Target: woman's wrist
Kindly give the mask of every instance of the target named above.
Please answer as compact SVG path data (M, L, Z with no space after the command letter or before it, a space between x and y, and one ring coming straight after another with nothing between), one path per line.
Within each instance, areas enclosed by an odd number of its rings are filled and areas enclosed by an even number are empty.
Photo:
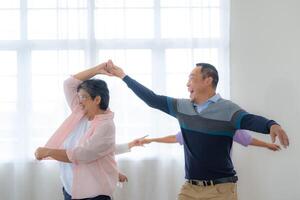
M47 148L45 148L44 157L44 158L49 157L51 157L52 152L51 149Z
M134 145L134 143L133 142L129 142L128 144L128 148L131 149Z

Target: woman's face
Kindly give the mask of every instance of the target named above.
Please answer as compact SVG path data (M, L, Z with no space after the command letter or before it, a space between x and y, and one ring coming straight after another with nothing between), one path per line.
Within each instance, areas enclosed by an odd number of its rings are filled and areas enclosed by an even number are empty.
M80 89L78 92L79 102L83 109L87 115L91 115L96 112L95 111L99 110L99 102L100 104L99 98L95 97L97 98L91 99L93 98L89 95L90 94L83 89Z

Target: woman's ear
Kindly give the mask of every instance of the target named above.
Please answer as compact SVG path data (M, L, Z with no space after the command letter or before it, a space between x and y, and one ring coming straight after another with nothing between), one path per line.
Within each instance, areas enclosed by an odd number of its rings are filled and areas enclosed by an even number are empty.
M99 105L101 102L101 97L100 96L96 96L94 100L95 103Z

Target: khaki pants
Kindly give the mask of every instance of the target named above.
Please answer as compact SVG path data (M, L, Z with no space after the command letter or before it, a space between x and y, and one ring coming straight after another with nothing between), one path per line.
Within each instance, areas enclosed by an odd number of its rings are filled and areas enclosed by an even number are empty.
M201 186L193 185L190 183L186 182L182 187L180 192L178 196L178 200L237 200L237 184L235 183L227 183L219 184L211 186Z

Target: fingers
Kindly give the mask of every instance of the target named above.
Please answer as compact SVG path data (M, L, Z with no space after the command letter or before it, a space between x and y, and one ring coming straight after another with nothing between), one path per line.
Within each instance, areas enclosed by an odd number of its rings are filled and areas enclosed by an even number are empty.
M289 147L289 140L287 134L286 135L285 131L283 131L283 144L285 147L285 149L288 145Z
M113 67L113 63L111 59L110 58L107 62L107 68L112 68Z
M279 129L277 134L281 145L285 147L283 148L287 148L288 145L289 147L289 141L287 135L283 129Z
M126 175L125 177L125 175L120 173L119 176L119 182L128 182L128 179Z
M34 154L36 159L39 160L39 149L41 148L38 148L35 152Z
M276 137L278 137L279 140L281 145L285 148L288 146L289 146L289 140L287 135L285 131L278 125L272 125L271 127L270 134L272 139L272 143L274 143L276 141Z
M113 76L113 74L112 74L105 69L105 72L104 70L102 74L110 76Z
M275 144L276 151L282 150L281 149L281 147L279 145Z
M41 160L42 159L40 154L38 150L35 152L35 157L37 160Z
M150 139L144 139L142 140L141 141L141 142L144 146L144 144L148 144L152 142L151 141Z
M278 151L281 150L280 146L276 144L271 144L270 149L274 151Z
M133 143L135 144L132 146L143 146L142 140L138 139L137 139L136 140L135 139Z
M45 148L41 147L39 147L35 152L35 156L37 160L41 160L45 158Z
M105 70L108 74L106 75L113 76L114 76L116 72L116 67L112 61L113 60L108 60L107 63Z
M276 139L276 137L275 133L271 132L273 133L270 133L272 143L275 143Z
M281 145L285 146L284 143L283 138L283 134L281 130L278 130L277 135Z
M137 139L141 141L143 140L150 135L146 135L140 138Z
M133 141L135 147L136 146L144 146L144 145L146 142L145 138L149 136L147 135L144 136L140 138L138 138Z

